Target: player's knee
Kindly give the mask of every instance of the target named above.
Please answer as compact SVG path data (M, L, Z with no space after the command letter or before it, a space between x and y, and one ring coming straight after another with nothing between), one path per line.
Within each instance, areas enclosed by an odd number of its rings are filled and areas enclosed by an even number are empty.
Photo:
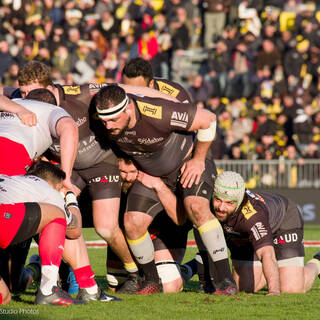
M303 285L296 284L290 283L286 284L282 284L281 287L281 292L284 293L304 293L305 291Z
M156 264L158 273L162 283L163 287L165 293L170 293L179 292L182 290L183 286L183 282L179 269L177 265L174 261L158 261Z
M126 235L130 237L132 235L136 236L138 234L144 233L145 231L146 230L142 230L143 223L142 219L141 214L137 214L133 212L129 212L131 213L126 213L124 217L124 226Z
M107 228L96 227L95 230L98 235L102 238L107 241L110 241L112 239L112 235L113 233L111 229Z
M193 201L189 201L187 204L187 209L189 214L192 217L193 221L196 221L200 223L200 225L205 222L206 222L209 217L208 213L209 213L210 209L209 211L208 203L206 201L202 201L202 199L193 199Z
M4 305L6 305L10 303L11 299L11 295L9 291L7 292L2 294L2 300L1 304Z
M163 283L163 289L164 293L177 293L182 291L183 287L183 282L181 278L179 278L179 279L165 283Z

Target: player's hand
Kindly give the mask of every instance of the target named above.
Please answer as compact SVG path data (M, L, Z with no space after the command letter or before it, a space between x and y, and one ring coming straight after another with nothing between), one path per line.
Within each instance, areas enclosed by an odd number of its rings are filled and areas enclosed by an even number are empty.
M190 188L194 184L198 185L200 181L200 178L205 169L205 163L203 160L193 159L195 158L191 159L185 163L184 164L181 169L182 176L181 177L180 182L183 188L187 188L186 187Z
M161 178L152 176L148 174L141 171L138 171L137 180L142 183L142 184L148 188L153 189L157 189L157 187L161 182Z
M67 191L72 191L77 197L80 194L81 190L75 185L71 183L70 179L65 179L63 182L63 191L65 195Z
M120 175L123 181L130 182L134 182L136 179L138 174L138 170L134 164L132 162L128 163L123 159L120 159L118 160L119 166Z
M37 119L36 114L24 108L23 110L18 112L17 115L23 124L27 125L28 126L35 126L37 123Z

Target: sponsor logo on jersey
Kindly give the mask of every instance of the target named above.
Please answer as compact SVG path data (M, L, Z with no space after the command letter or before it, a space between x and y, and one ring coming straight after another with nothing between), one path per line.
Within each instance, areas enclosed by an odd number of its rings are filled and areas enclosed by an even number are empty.
M177 97L178 93L179 95L180 90L177 89L171 85L162 81L158 81L158 80L156 81L159 87L159 91L174 97Z
M186 112L178 112L174 111L171 116L171 119L170 124L173 126L177 126L179 127L186 128L188 123L188 113Z
M256 193L254 193L247 189L246 192L250 197L256 200L263 202L265 205L266 203L266 202L261 195L260 195Z
M142 114L146 116L158 119L162 119L162 107L139 101L136 101L139 109Z
M2 112L4 111L0 112L0 118L1 120L12 119L16 118L16 115L12 113L8 112Z
M257 212L253 207L249 200L248 200L246 204L242 207L241 211L244 216L247 220L251 218L253 215L257 213Z
M273 240L273 243L276 244L282 244L296 242L298 241L298 237L297 233L288 233L290 234L285 234L278 237Z
M257 222L251 229L252 232L254 236L257 241L262 238L268 235L268 232L266 228L263 224L262 222Z
M4 218L7 219L11 219L12 218L12 214L8 213L10 212L5 212L4 214Z
M157 143L163 141L164 139L163 137L159 137L159 138L154 137L152 138L138 138L138 142L141 144L149 145Z
M118 142L128 144L132 144L134 143L132 139L130 139L127 137L122 137L118 139Z
M87 118L85 117L81 118L77 118L79 119L76 121L77 126L79 127L84 124L87 120Z
M108 84L107 83L99 84L94 83L90 83L89 86L89 90L91 94L93 94L97 92L102 88L108 86Z
M125 131L125 135L129 135L136 136L136 131Z
M64 93L70 95L79 95L81 92L80 86L70 86L66 85L68 86L63 86Z
M78 154L81 154L88 151L98 144L99 143L95 140L95 136L90 136L89 139L87 139L79 141L78 148Z
M89 179L89 184L92 183L118 183L120 180L120 176L116 175L108 175L110 176L97 177L90 180Z

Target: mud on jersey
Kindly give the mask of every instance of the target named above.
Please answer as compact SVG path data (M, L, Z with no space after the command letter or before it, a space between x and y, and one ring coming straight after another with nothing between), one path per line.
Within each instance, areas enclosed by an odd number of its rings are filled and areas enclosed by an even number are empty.
M135 126L130 129L126 129L120 137L115 137L114 141L122 152L124 152L135 160L142 170L149 174L156 176L161 176L166 175L177 169L193 144L194 136L192 132L187 132L193 122L196 111L196 107L192 104L186 103L177 103L159 98L142 97L128 94L135 106L136 117L137 121Z
M269 245L273 245L273 235L278 231L287 214L288 199L278 194L266 192L253 193L249 190L246 190L245 198L242 204L235 214L231 215L226 222L221 223L223 228L228 246L231 252L239 247L246 245L250 242L255 251L260 248Z

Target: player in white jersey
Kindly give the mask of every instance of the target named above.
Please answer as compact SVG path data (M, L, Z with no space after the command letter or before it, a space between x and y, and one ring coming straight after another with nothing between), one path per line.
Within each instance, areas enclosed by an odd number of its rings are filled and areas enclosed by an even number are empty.
M35 304L56 305L82 304L85 302L74 299L57 287L58 272L64 248L65 237L77 239L81 234L81 226L79 222L80 213L76 202L74 202L75 196L67 192L65 201L59 191L62 187L62 182L65 178L65 173L60 169L50 163L41 162L39 167L32 171L45 179L32 175L26 175L14 176L0 175L0 247L5 248L11 245L19 243L31 237L36 234L40 233L39 248L39 252L42 266L41 271L41 279L40 288L37 294ZM0 302L7 303L10 301L10 295L3 279L0 277Z
M54 105L55 99L49 90L41 89L38 94L40 100L43 95L52 95L51 104L46 103L33 100L15 99L15 102L37 115L38 121L36 125L31 127L22 124L18 116L12 113L1 111L0 114L0 174L15 175L25 173L27 168L31 165L34 159L42 155L52 143L54 139L60 139L61 155L61 168L66 174L66 179L63 185L70 190L74 189L70 181L71 172L77 151L78 143L78 129L76 124L70 115L63 109Z

